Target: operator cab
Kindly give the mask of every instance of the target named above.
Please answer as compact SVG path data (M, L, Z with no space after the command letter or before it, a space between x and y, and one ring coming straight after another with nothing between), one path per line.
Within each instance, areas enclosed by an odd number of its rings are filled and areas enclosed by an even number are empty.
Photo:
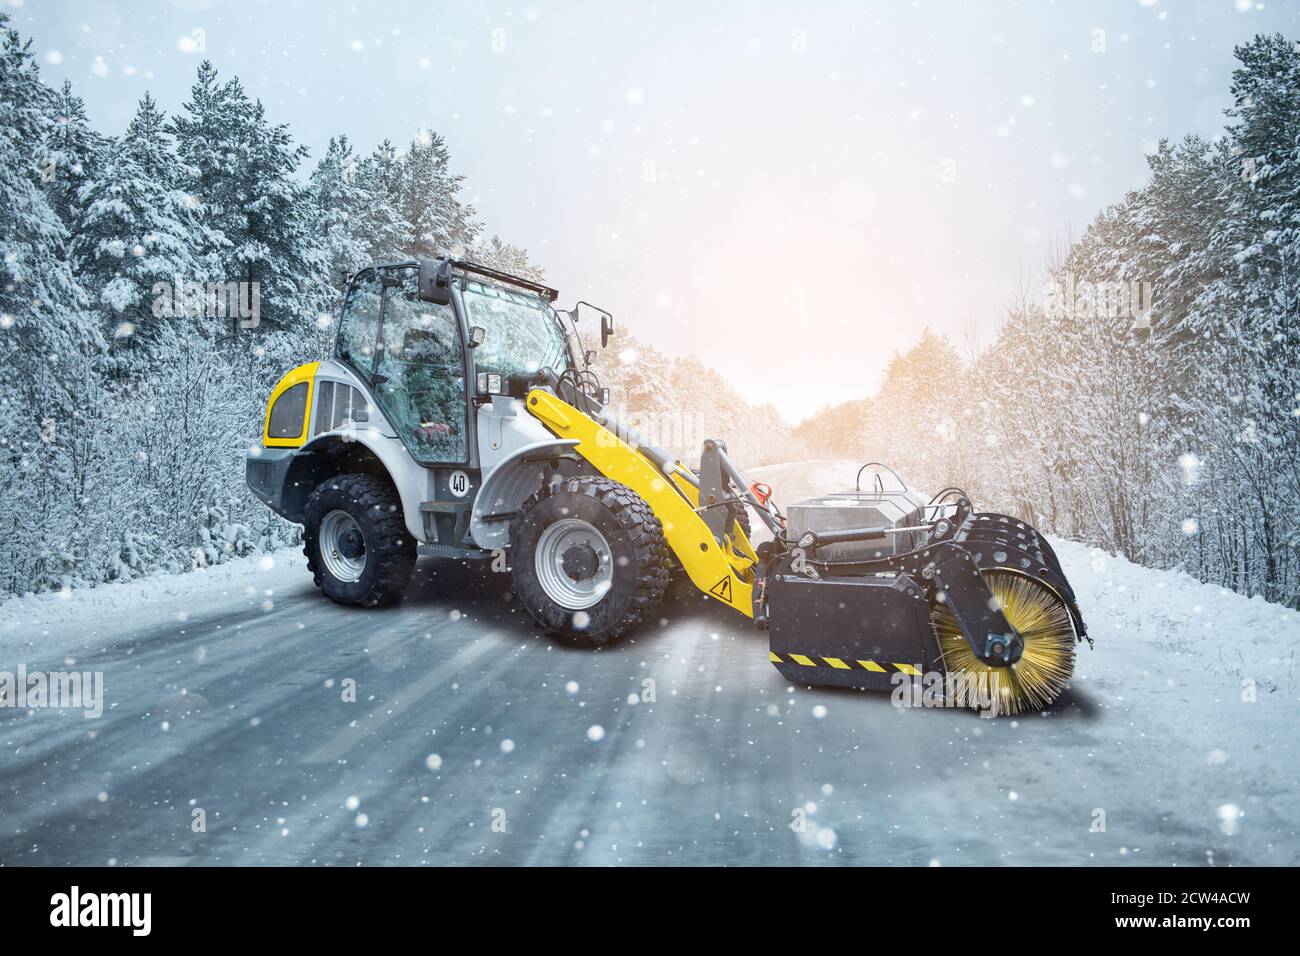
M555 310L556 291L537 283L475 264L449 259L374 266L357 273L349 283L336 342L336 357L369 385L378 407L414 459L422 464L480 467L475 408L511 391L511 383L560 378L568 369L579 369L584 357L575 324L578 313ZM613 324L602 311L602 342L606 341Z

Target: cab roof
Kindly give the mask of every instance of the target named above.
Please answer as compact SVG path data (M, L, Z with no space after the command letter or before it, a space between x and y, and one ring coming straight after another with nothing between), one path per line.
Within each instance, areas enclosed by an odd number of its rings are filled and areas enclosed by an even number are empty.
M512 285L540 296L553 303L558 297L557 290L532 280L528 279L470 261L447 257L451 262L454 270L482 277L494 282ZM413 259L397 262L377 263L360 270L354 275L375 269L418 267L418 261ZM353 276L347 276L349 283Z

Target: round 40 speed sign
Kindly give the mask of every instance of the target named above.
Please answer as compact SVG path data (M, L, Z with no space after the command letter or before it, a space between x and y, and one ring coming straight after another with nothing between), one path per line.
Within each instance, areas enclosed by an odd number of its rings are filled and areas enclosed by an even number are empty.
M466 497L470 489L470 480L468 474L462 470L457 470L450 473L448 477L448 487L450 492L454 497L461 498Z

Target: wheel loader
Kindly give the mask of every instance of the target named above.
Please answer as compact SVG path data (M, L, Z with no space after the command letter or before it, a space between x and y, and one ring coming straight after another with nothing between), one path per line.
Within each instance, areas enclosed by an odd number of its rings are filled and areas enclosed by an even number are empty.
M247 484L275 512L304 526L304 547L315 582L334 602L370 607L399 598L420 556L456 559L506 558L518 600L550 635L598 648L654 616L673 575L768 632L770 663L792 684L891 690L905 680L930 681L926 691L949 698L980 682L985 708L1004 714L1049 707L1066 686L1087 627L1051 546L1032 527L1008 515L975 512L967 494L953 487L928 500L907 489L891 470L872 463L859 472L857 486L778 509L769 487L748 480L718 439L705 440L696 472L616 415L592 367L596 352L583 350L577 323L599 320L601 348L615 331L612 315L583 301L568 311L555 308L557 291L530 280L450 257L372 266L348 278L333 358L292 369L269 393L261 442L246 458ZM751 514L761 526L751 539Z

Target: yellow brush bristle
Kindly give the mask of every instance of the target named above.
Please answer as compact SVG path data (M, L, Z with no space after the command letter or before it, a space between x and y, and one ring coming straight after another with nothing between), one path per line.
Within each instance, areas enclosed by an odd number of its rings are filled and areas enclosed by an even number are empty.
M1069 609L1054 590L1035 579L1002 568L983 571L983 578L1001 604L1004 615L1024 639L1024 654L1016 664L1006 667L992 667L977 658L950 612L941 605L935 608L932 618L945 665L950 675L969 678L986 694L991 691L998 714L1012 714L1043 709L1055 701L1072 676L1077 639Z

